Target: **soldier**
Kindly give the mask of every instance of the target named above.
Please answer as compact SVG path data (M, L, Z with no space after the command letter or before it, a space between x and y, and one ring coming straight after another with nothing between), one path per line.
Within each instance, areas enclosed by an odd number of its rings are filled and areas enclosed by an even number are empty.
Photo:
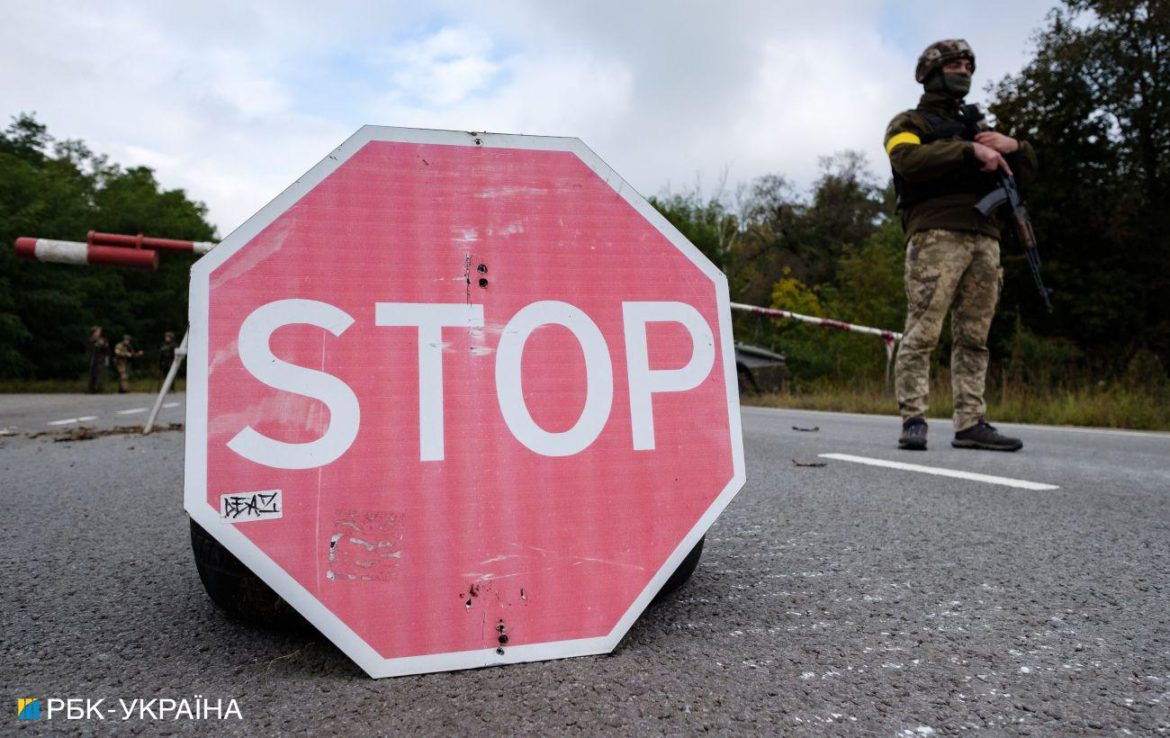
M102 334L102 326L93 326L87 344L87 351L89 363L89 376L88 393L102 393L104 389L105 372L109 362L109 344Z
M174 333L167 330L164 334L164 340L159 350L159 358L158 365L160 381L164 381L174 360L176 350L175 337ZM170 390L174 390L173 384Z
M115 345L114 350L115 364L119 378L119 393L128 393L129 365L132 359L143 355L143 350L134 351L132 344L132 339L130 335L124 335L122 341Z
M918 59L915 77L925 88L917 108L898 114L887 127L884 146L890 158L907 245L905 261L905 284L908 302L906 326L896 360L895 389L903 422L899 448L926 450L930 356L937 345L947 311L952 312L952 344L951 367L954 408L954 447L1014 451L1022 448L1022 440L1003 436L985 420L984 392L988 363L987 339L999 294L1002 272L999 260L999 224L976 211L974 204L997 185L997 170L1026 179L1036 170L1036 158L1029 143L977 127L978 107L963 104L975 67L975 55L966 41L955 39L932 43Z
M174 359L176 347L174 333L167 330L164 334L164 340L159 350L159 370L163 378L167 374Z

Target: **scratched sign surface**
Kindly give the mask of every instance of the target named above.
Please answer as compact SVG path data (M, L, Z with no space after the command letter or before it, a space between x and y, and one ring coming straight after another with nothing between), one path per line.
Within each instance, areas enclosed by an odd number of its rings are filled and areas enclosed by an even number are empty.
M725 278L581 142L561 139L364 127L193 268L185 505L190 514L374 677L607 652L613 647L743 483L743 459Z

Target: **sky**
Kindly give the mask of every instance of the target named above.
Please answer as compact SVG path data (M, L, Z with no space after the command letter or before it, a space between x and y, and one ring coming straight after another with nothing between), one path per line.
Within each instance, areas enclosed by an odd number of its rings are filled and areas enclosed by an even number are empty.
M34 113L56 139L80 139L122 166L149 165L165 189L180 188L209 207L208 217L223 238L365 124L578 137L644 196L698 190L706 197L733 194L738 186L766 174L782 174L804 192L818 177L820 158L850 148L866 154L872 172L884 182L888 169L881 143L885 125L894 114L914 105L921 90L912 77L916 59L926 45L941 38L966 37L978 56L971 102L986 101L986 85L1021 70L1032 54L1031 38L1057 0L990 0L976 4L880 0L576 1L503 0L488 3L261 0L38 2L0 0L0 119L5 126L19 113Z

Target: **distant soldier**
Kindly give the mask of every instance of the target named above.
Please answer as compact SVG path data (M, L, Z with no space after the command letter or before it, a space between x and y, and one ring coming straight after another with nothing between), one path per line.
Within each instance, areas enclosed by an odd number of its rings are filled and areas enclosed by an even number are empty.
M87 351L89 363L89 376L88 393L102 393L104 389L105 374L108 366L110 349L109 344L102 334L102 326L93 326L87 344Z
M158 370L159 368L160 381L164 381L174 360L177 346L175 342L175 336L173 332L169 331L164 333L164 340L159 350Z
M164 340L159 350L159 365L160 374L165 377L174 359L176 347L174 333L170 331L164 332Z
M128 392L130 360L144 355L142 350L135 351L132 344L132 336L124 335L122 340L114 346L114 359L119 378L119 394Z
M954 408L954 447L1014 451L1022 447L1021 440L1004 436L986 422L984 393L988 363L987 338L999 295L1001 275L998 221L984 216L973 206L998 185L998 171L1027 178L1036 168L1036 158L1029 144L980 127L977 106L963 105L975 67L975 55L965 40L955 39L932 43L918 59L915 78L925 89L917 107L897 115L888 125L884 141L890 159L906 241L905 285L908 302L906 325L896 362L895 387L903 424L898 446L903 449L926 450L930 358L938 342L947 312L951 312L952 340L951 371Z

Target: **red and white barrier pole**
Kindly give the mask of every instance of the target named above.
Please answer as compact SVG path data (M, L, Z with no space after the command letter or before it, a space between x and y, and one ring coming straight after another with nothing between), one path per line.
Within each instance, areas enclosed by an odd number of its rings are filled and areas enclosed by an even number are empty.
M90 231L87 236L89 245L111 246L124 248L145 249L159 251L172 251L199 254L203 254L215 247L217 243L209 242L187 241L171 239L148 237L139 234L135 236L103 233Z
M19 257L44 262L85 265L87 264L154 271L158 268L158 252L151 250L129 249L104 245L94 245L78 242L22 237L16 239L16 252Z
M893 361L896 344L903 338L903 334L887 330L851 324L831 319L815 317L778 309L761 307L737 303L730 303L733 309L816 324L845 331L879 336L885 345L887 356L886 380L888 385L891 365Z
M778 309L761 307L737 303L731 303L732 310L734 309L807 322L846 331L880 336L888 346L893 346L902 339L903 335L897 332L857 325L831 319L809 316Z

